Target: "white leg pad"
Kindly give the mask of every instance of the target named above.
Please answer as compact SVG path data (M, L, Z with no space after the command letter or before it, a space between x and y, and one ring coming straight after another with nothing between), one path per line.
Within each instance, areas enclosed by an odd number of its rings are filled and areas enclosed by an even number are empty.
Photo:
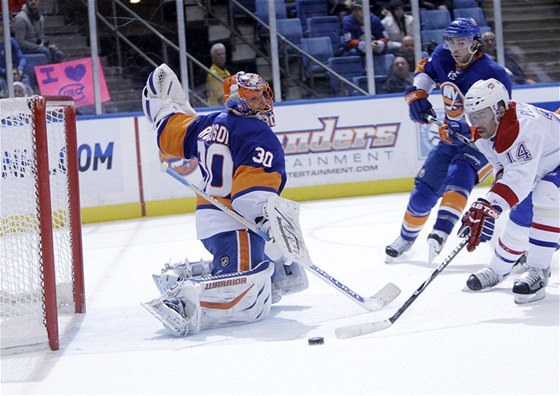
M160 274L153 274L152 277L158 289L162 295L175 286L179 281L190 278L197 277L204 277L211 276L212 266L212 261L205 261L201 260L196 262L190 262L186 259L177 263L166 263Z
M272 303L277 303L284 296L300 292L305 290L309 287L309 283L305 269L300 265L296 263L292 263L290 266L286 266L280 261L274 263L275 270L272 282Z
M193 278L192 281L197 283L201 287L200 300L201 314L199 330L215 328L230 324L248 323L260 320L268 316L271 304L271 279L274 269L273 264L267 261L260 264L254 269L250 271L224 275L219 275L206 278Z

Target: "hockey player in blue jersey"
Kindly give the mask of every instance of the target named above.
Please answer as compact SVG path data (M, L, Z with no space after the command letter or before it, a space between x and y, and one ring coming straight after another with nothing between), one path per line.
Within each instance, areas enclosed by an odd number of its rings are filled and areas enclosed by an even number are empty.
M449 25L444 34L444 42L438 46L429 58L420 61L415 72L414 85L405 90L405 99L409 106L410 117L414 122L425 124L430 122L428 116L436 118L436 114L428 98L432 90L438 85L443 97L445 116L444 124L439 131L441 140L435 148L431 151L415 179L415 187L411 193L398 238L386 248L386 254L391 258L398 257L411 248L429 217L431 211L441 196L441 202L433 229L428 236L429 260L430 264L443 248L449 235L460 218L474 185L480 182L493 170L484 156L452 135L459 134L470 139L471 131L466 123L460 121L464 116L463 101L464 95L475 82L481 79L494 78L503 83L511 96L511 84L505 69L490 59L481 49L480 30L475 20L471 18L458 18Z
M262 229L267 230L268 217L264 208L281 193L286 182L285 162L282 145L270 127L274 126L273 97L269 84L256 74L240 72L224 80L224 96L225 110L199 116L187 102L183 89L174 72L165 64L155 69L148 79L143 95L144 113L152 123L157 134L158 147L163 153L184 159L197 158L203 179L199 187L206 193L249 220L261 225ZM263 239L202 197L197 197L196 218L197 236L214 258L211 262L183 262L166 267L160 276L153 276L163 296L142 305L174 334L180 336L225 324L251 322L266 317L272 302L278 301L281 296L303 290L309 285L303 267L294 262L285 272L281 259L273 263L270 259L277 259L273 239L265 244Z

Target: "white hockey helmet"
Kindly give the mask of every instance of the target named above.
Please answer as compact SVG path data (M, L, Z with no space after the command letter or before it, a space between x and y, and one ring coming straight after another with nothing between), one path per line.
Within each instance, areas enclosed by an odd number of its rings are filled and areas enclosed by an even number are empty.
M509 95L507 90L501 82L493 78L486 80L479 80L472 85L465 95L464 102L464 108L466 113L472 113L490 106L496 115L499 109L498 106L501 102L507 111L509 107Z

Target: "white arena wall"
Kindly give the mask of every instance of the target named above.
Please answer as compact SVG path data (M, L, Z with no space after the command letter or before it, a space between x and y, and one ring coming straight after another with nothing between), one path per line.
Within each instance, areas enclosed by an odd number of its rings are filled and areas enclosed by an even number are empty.
M366 97L354 97L313 101L304 101L276 104L275 111L277 124L273 129L283 143L286 154L288 180L283 196L297 201L410 191L413 185L413 179L431 148L438 141L436 126L419 126L409 121L407 105L400 94ZM194 193L160 170L161 159L156 145L155 134L142 114L124 114L113 116L78 117L78 153L80 172L80 194L83 223L189 212L194 210ZM515 87L513 93L514 100L537 104L552 111L560 106L560 84ZM170 164L194 182L200 177L195 164L172 159ZM430 97L439 118L443 120L443 103L435 90Z

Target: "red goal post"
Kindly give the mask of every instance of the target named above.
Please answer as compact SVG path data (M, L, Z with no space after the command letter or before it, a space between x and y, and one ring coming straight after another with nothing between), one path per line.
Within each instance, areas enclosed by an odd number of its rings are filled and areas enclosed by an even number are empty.
M47 342L52 350L59 350L59 319L64 315L85 312L85 302L80 211L75 106L71 97L25 97L0 99L0 152L2 159L0 186L0 269L1 273L0 310L2 349L22 347Z

